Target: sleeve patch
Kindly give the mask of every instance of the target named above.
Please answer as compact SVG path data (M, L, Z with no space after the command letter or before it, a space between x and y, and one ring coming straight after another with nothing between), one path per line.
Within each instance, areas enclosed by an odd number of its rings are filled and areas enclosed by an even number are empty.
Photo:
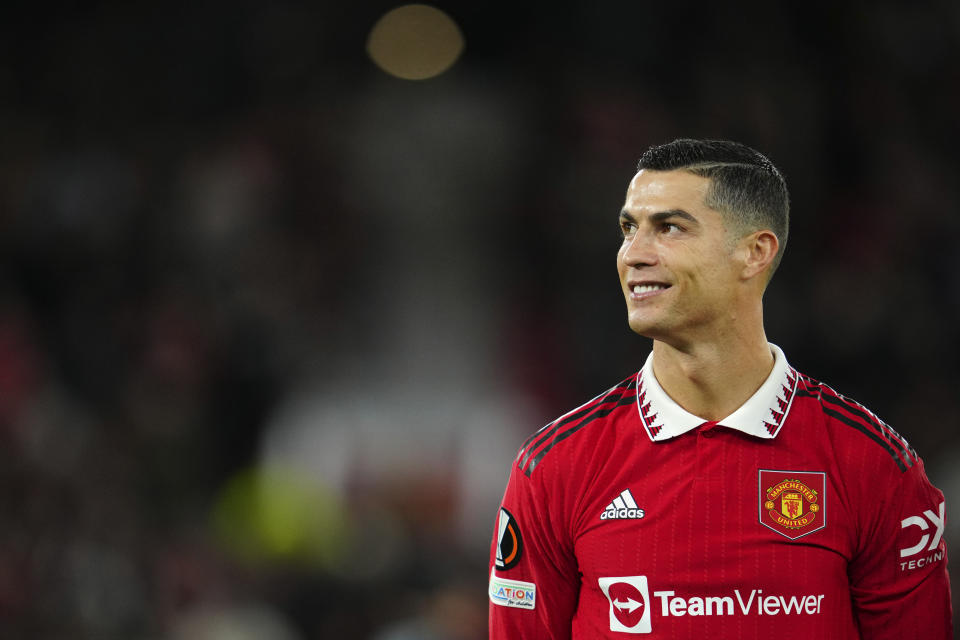
M535 608L536 600L536 587L534 583L508 579L497 576L495 571L491 571L489 586L489 598L493 604L506 607L511 607L531 610Z
M900 566L902 571L909 571L933 564L942 560L944 556L940 543L944 532L944 511L945 503L941 501L938 507L938 512L928 509L921 514L912 516L902 519L900 543L908 546L899 548Z
M523 544L519 526L516 520L510 512L501 507L499 512L497 534L497 543L495 561L495 568L502 570L506 570L516 566L522 556Z

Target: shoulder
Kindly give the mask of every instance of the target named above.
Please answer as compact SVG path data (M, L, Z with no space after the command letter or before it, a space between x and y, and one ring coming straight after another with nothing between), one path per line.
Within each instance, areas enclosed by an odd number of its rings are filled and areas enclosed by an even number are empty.
M864 405L840 393L828 385L801 373L796 387L796 398L804 409L804 414L812 413L822 418L828 430L831 443L838 448L855 450L859 453L878 460L878 464L886 465L893 464L901 472L906 472L920 461L918 456L905 438Z
M636 403L637 374L633 374L605 391L540 428L527 439L521 447L516 458L516 464L519 471L529 477L547 457L566 456L574 455L583 449L583 445L590 440L589 436L601 433L619 417L624 409Z

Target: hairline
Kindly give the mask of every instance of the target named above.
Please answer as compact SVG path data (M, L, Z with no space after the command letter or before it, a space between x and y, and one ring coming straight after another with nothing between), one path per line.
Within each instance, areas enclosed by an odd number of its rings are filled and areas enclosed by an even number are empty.
M728 225L726 221L735 222L737 217L733 211L716 206L716 190L717 180L712 176L703 174L699 172L721 167L738 167L748 169L758 169L758 165L746 163L724 162L701 162L693 164L679 166L669 169L656 169L649 167L642 167L640 171L656 171L665 173L673 171L682 171L707 180L709 184L703 200L704 205L720 214L724 222L724 227L727 232L742 231L738 239L743 237L748 233L760 230L769 230L776 235L775 231L768 226L751 226L744 223L733 225ZM740 229L733 229L734 225Z
M779 246L769 269L768 283L781 262L789 232L789 193L783 175L772 161L757 150L738 142L727 140L703 140L680 138L671 142L649 147L642 155L637 166L637 170L664 171L682 171L709 180L702 204L720 215L727 238L730 243L760 231L769 231L777 238Z

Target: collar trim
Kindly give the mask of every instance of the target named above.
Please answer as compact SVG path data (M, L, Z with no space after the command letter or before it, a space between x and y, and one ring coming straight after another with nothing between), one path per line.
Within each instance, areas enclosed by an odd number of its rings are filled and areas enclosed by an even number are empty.
M774 360L774 366L769 376L757 391L738 409L716 424L764 439L773 439L778 435L791 409L799 378L797 372L789 365L783 352L777 345L769 344ZM649 438L656 442L670 439L683 434L709 421L687 411L673 400L661 387L653 372L653 355L651 351L644 366L637 374L636 400L638 415Z

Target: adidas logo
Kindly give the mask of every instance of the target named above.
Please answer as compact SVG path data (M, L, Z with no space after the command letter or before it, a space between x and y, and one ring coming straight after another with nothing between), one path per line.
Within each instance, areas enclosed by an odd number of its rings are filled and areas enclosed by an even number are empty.
M638 507L629 489L625 490L607 506L600 516L601 520L610 519L639 519L645 516L644 510Z

